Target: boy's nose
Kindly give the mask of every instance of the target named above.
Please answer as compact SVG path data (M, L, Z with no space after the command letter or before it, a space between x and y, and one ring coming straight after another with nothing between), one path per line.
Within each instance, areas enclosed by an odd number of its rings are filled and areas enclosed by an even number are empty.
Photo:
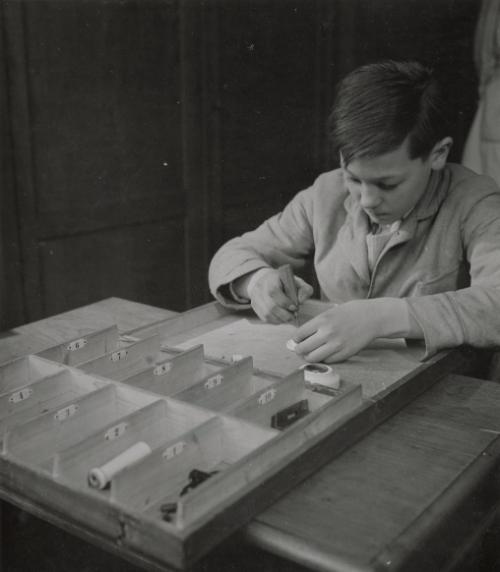
M378 206L381 202L381 198L379 192L373 186L363 185L361 189L360 196L360 203L363 208L374 208Z

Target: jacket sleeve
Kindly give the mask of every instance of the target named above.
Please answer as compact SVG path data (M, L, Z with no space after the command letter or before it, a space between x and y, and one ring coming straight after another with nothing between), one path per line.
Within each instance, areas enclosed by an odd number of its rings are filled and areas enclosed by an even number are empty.
M461 227L464 253L470 268L470 286L459 290L418 297L407 298L411 314L423 330L426 347L425 359L441 349L467 344L479 347L500 346L500 193L493 187L492 192L483 197L463 218Z
M285 208L282 212L270 218L254 230L231 240L222 246L216 253L211 262L209 270L209 281L210 289L215 298L224 305L236 308L249 307L234 301L228 294L228 285L236 279L248 273L264 267L278 267L283 264L290 263L295 270L301 269L314 249L312 225L312 216L315 188L314 186L297 194Z

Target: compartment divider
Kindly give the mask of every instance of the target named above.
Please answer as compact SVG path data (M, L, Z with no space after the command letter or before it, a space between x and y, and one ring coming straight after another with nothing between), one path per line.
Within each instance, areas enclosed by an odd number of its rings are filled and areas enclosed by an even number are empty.
M36 464L51 457L55 452L68 447L84 439L95 431L97 427L101 427L119 416L117 409L116 387L110 384L64 404L53 410L22 424L13 426L6 434L3 441L3 452L29 463Z
M160 399L112 422L107 424L84 439L68 448L56 452L52 460L52 475L56 478L61 478L70 483L85 486L90 468L101 465L139 441L146 441L152 448L164 439L161 422L165 417L167 409L167 404L164 400Z
M251 380L253 372L253 358L249 356L227 366L222 368L216 372L210 374L190 387L173 396L177 399L193 403L214 411L224 411L229 409L235 402L240 400L251 394L252 388Z
M253 395L229 409L228 413L242 419L271 428L271 419L275 414L305 398L307 394L304 379L304 375L302 370L297 370L281 380L274 383L267 388Z
M37 354L40 357L67 365L76 366L89 360L106 353L117 347L119 338L118 330L116 324L112 326L83 335L78 338L68 341L43 351Z
M168 440L145 458L120 472L111 480L111 500L142 511L147 509L164 499L175 502L188 482L189 473L194 468L205 471L220 463L222 456L222 438L220 433L223 427L220 419L215 417L172 440Z
M0 395L0 436L11 426L23 423L31 418L56 408L61 404L90 392L102 386L104 382L95 381L87 384L81 382L80 377L69 370L62 370L55 374L42 378L30 384Z
M135 387L139 387L162 395L173 395L187 388L195 382L203 379L204 371L204 353L202 345L198 345L175 356L159 363L155 366L124 379L126 383Z
M86 362L79 365L79 369L87 373L100 375L118 381L122 381L131 375L147 366L153 365L160 351L160 343L158 335L143 339L115 349L99 357Z

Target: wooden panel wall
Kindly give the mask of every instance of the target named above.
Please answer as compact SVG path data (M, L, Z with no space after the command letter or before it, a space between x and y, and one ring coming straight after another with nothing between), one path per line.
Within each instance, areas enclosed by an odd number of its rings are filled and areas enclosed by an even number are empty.
M2 195L2 252L4 288L1 308L2 328L113 295L180 310L209 300L205 274L212 254L223 241L254 226L275 211L323 170L337 164L328 147L324 127L336 80L357 65L383 57L424 59L443 72L455 94L456 142L454 157L458 159L475 103L476 80L472 64L472 37L478 5L474 0L189 0L5 0L1 5L3 44L0 101L10 113L2 124L2 179L6 190Z

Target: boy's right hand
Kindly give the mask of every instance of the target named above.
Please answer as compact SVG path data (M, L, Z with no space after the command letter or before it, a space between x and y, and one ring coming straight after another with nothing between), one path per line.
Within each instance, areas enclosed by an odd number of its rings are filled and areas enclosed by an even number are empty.
M290 298L286 295L282 281L278 270L269 268L266 272L261 275L248 293L252 307L260 319L266 322L276 324L289 322L294 318L294 314L298 309ZM294 276L297 292L299 304L311 297L313 293L313 288L299 277Z

